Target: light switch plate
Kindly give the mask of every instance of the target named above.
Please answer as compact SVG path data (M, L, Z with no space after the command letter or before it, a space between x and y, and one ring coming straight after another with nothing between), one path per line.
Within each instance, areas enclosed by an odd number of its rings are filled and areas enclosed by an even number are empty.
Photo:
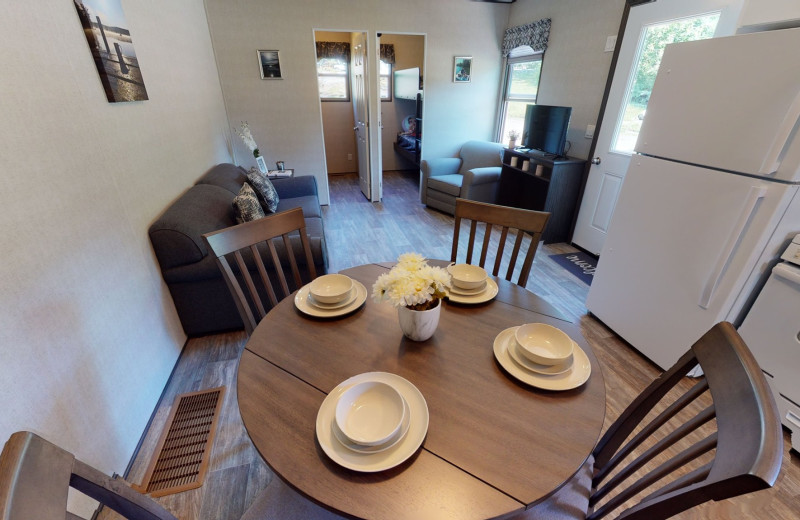
M613 52L615 48L617 37L616 35L611 35L613 36L608 36L606 42L604 50L604 52Z
M593 138L595 130L595 125L591 124L587 124L585 135L585 137L590 139Z

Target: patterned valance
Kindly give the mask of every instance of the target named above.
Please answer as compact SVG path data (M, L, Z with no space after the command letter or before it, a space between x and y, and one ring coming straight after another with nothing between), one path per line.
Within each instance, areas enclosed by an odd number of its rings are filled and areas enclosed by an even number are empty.
M530 46L534 52L544 52L547 47L551 23L551 19L547 18L534 22L519 26L509 28L505 32L502 48L502 56L506 58L513 49L522 46Z
M391 64L395 64L395 52L393 44L380 44L380 60Z
M349 61L350 57L350 42L328 42L318 41L316 44L316 49L317 59L332 58L339 58Z

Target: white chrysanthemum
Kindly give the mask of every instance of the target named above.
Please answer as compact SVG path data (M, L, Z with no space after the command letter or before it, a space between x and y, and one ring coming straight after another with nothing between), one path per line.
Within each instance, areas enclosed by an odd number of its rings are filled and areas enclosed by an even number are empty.
M428 264L423 256L416 253L406 253L399 256L398 259L397 267L409 271L415 271Z
M380 275L373 286L373 298L378 302L387 301L398 307L426 306L429 302L443 298L446 294L446 290L450 287L450 275L445 269L429 266L423 256L413 253L406 253L398 258L398 264L387 273Z

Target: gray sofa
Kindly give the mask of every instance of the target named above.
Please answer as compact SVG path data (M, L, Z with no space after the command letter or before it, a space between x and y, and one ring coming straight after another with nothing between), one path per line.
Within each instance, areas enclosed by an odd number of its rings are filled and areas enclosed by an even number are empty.
M422 161L421 166L422 177L421 181L420 198L422 203L452 215L455 211L455 199L460 198L495 204L501 174L503 145L499 143L472 140L465 143L459 152L459 156L452 158L436 158Z
M220 164L212 168L170 206L150 227L149 236L161 269L162 275L169 289L186 335L193 336L243 328L243 324L231 295L214 260L201 239L202 234L236 225L231 203L246 179L246 170L232 164ZM303 210L317 275L326 273L328 264L322 217L315 178L311 175L272 180L280 199L277 213L300 206ZM308 279L308 271L304 265L300 265L304 281ZM296 252L301 251L298 239ZM277 242L277 247L282 248L282 242Z

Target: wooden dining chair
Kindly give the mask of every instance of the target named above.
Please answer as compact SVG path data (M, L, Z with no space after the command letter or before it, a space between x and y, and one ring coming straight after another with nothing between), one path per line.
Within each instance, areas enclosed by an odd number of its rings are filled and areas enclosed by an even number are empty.
M273 268L277 276L282 299L291 293L284 270L284 263L281 257L285 256L289 264L296 289L303 285L291 237L298 235L311 281L317 276L307 234L302 209L296 208L286 211L203 235L203 239L214 255L244 323L247 334L251 334L268 309L276 305L279 300L267 270L268 265ZM257 270L261 285L256 285L253 275ZM228 259L228 254L235 260L235 271ZM269 307L264 304L263 295L268 297ZM242 287L242 281L247 288L247 295ZM276 242L282 246L280 254Z
M6 443L0 457L0 520L33 520L76 519L81 518L67 511L68 492L71 487L131 520L177 520L174 516L150 498L135 491L123 479L110 477L96 469L78 460L69 452L30 432L22 431L13 434Z
M549 217L550 213L496 205L464 199L456 199L454 231L451 258L451 262L457 262L460 230L462 219L471 220L465 263L473 264L473 253L479 221L485 225L478 266L485 267L490 247L493 226L500 227L500 234L494 254L495 258L492 274L498 277L509 232L516 235L512 251L508 261L505 279L511 281L520 251L527 251L516 283L524 288L527 283L535 253ZM527 248L522 247L527 241Z
M609 518L632 520L657 520L667 518L711 500L717 501L770 487L775 483L781 466L783 443L780 421L771 391L756 361L744 342L730 323L721 322L704 334L678 362L646 388L608 429L578 474L551 497L516 518L523 519L555 518L570 519L600 519L621 508L621 512ZM704 373L690 388L682 380L699 363Z

